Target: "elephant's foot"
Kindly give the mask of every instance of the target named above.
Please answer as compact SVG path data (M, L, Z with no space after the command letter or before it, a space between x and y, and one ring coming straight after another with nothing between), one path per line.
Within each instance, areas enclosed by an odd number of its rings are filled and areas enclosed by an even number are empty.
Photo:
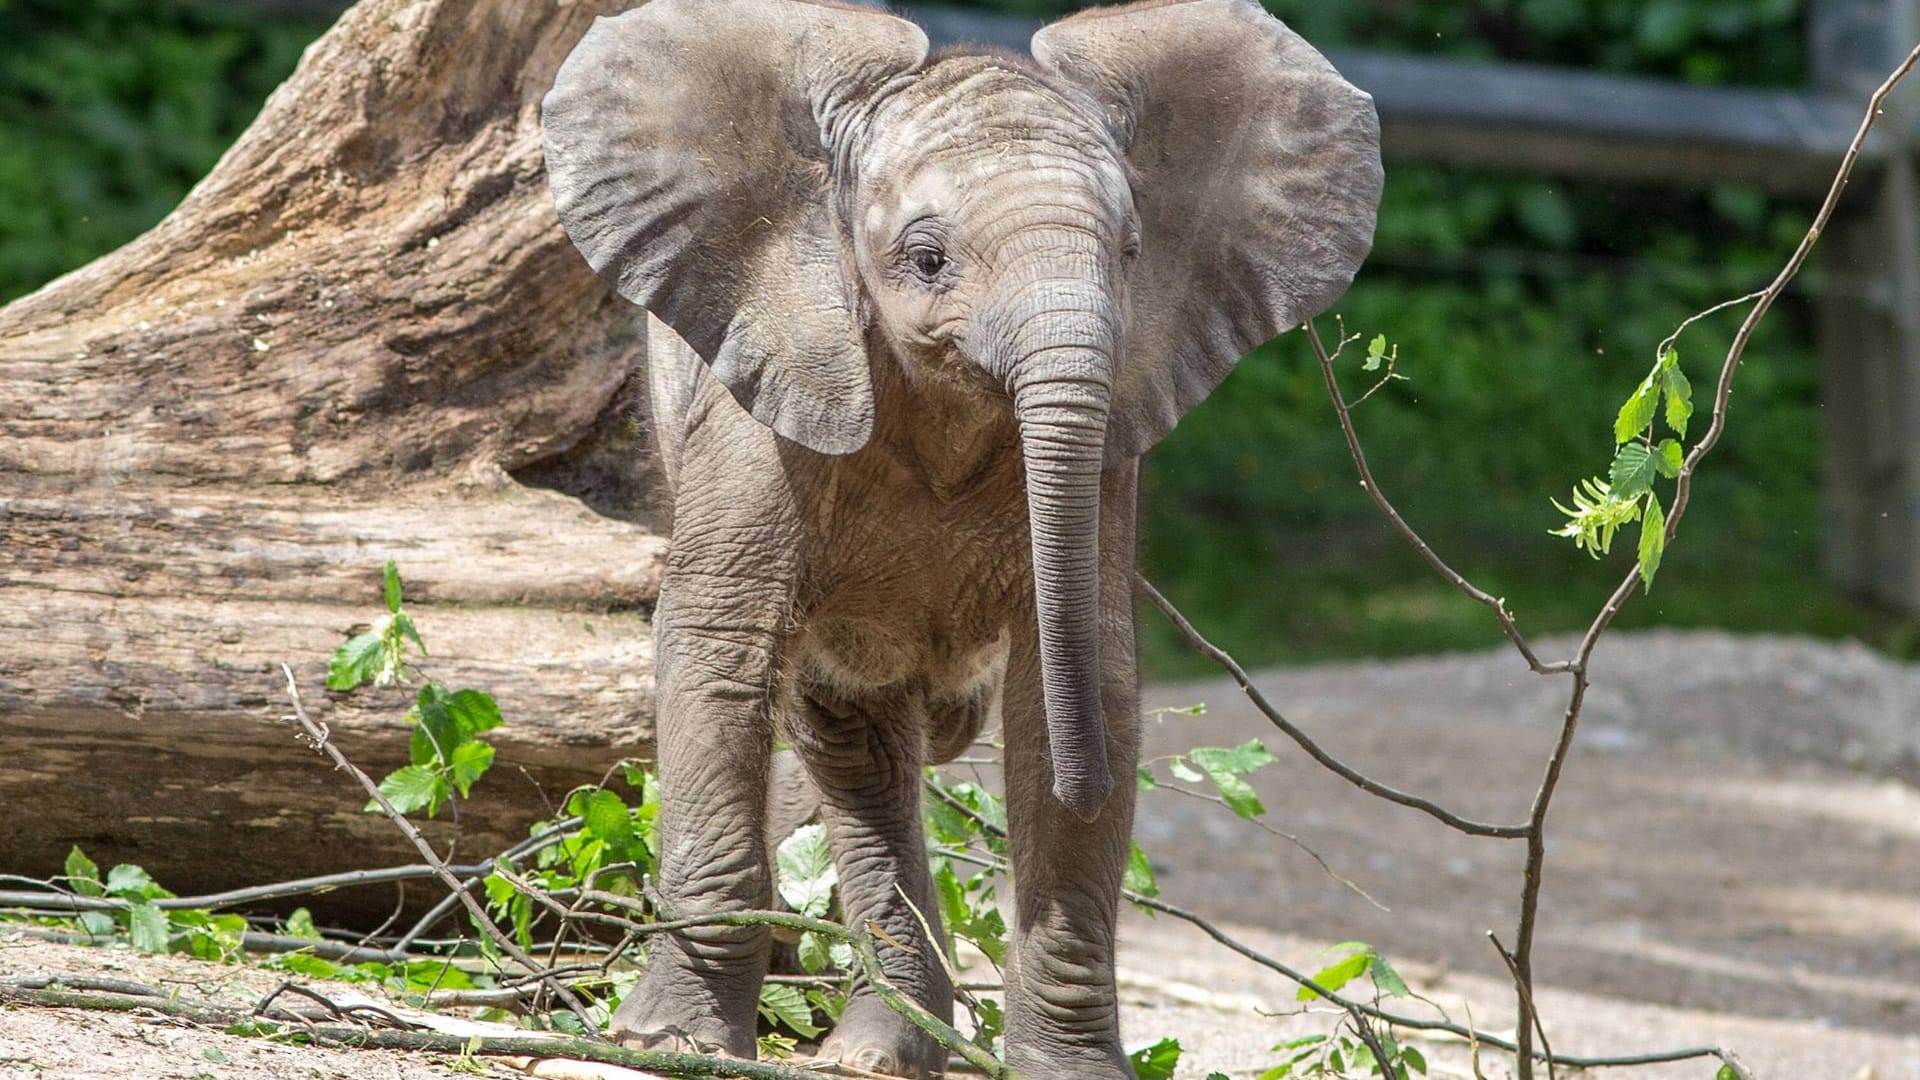
M820 1058L884 1076L927 1080L945 1075L947 1051L902 1016L876 997L861 996L850 1002L830 1035L821 1045Z
M716 1013L711 995L686 992L686 988L652 987L645 978L628 993L611 1020L611 1035L622 1045L637 1049L730 1056L750 1060L756 1056L755 1029L751 1019L744 1023L730 1022Z
M1009 1045L1006 1059L1010 1071L1025 1080L1134 1080L1134 1075L1120 1047L1116 1045L1108 1048L1084 1047L1055 1047L1046 1052L1036 1052L1034 1048Z

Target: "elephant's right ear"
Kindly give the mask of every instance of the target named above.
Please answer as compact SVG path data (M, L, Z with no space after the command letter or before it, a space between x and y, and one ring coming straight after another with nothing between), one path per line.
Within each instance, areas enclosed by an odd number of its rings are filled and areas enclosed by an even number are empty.
M863 447L872 431L874 405L865 345L829 208L829 172L835 139L844 138L876 91L923 62L928 42L918 26L874 11L803 0L656 0L616 17L599 19L565 61L543 106L546 164L561 222L592 268L625 297L650 309L687 341L748 411L779 434L823 453L847 453Z

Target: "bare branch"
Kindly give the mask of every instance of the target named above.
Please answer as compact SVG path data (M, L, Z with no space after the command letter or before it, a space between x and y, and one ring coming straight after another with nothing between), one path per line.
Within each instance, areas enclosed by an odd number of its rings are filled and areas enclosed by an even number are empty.
M1136 585L1196 649L1227 670L1254 706L1272 723L1322 765L1357 787L1385 800L1423 812L1459 831L1472 835L1509 839L1527 836L1527 827L1483 823L1464 818L1429 800L1403 792L1374 780L1344 764L1320 747L1312 738L1282 715L1253 683L1251 677L1233 657L1210 642L1143 576L1136 574Z

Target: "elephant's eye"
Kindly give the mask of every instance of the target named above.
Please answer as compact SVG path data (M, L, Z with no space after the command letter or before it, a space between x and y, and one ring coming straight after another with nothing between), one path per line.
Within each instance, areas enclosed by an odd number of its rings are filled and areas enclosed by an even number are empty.
M929 283L936 282L940 273L947 265L948 261L943 251L937 247L923 243L911 247L907 252L908 259L918 277L923 281Z

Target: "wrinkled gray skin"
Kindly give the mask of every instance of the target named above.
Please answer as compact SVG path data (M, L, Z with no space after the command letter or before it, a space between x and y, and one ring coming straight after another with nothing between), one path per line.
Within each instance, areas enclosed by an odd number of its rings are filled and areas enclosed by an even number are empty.
M1252 347L1327 307L1344 290L1369 247L1381 181L1373 103L1250 0L1185 0L1087 12L1040 31L1029 58L962 52L929 58L919 29L877 11L792 0L659 0L595 26L567 61L545 106L548 165L561 219L587 260L626 297L648 308L654 419L673 498L671 558L656 616L662 816L659 891L678 915L771 906L768 834L817 806L836 856L847 923L875 923L914 951L880 947L888 978L940 1017L952 1017L952 991L909 901L939 930L920 821L920 771L962 751L998 707L1003 725L1015 885L1014 950L1007 974L1008 1062L1025 1077L1124 1078L1113 976L1117 902L1133 808L1137 723L1133 607L1138 459ZM764 928L709 928L655 940L646 974L614 1019L629 1042L754 1054L755 1005L770 946ZM823 1050L829 1058L900 1077L941 1073L945 1054L861 986ZM776 737L791 743L796 759L770 764Z

